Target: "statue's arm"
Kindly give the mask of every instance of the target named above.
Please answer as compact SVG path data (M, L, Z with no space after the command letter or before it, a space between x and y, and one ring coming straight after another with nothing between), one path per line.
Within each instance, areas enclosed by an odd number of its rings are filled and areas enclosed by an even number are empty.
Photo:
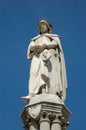
M61 42L59 37L54 37L54 41L56 41L58 50L59 55L62 51Z
M29 44L27 52L27 57L28 59L32 59L32 58L34 54L33 45L34 47L34 41L31 41Z
M50 49L54 48L58 48L59 54L61 50L60 45L60 39L57 37L56 37L54 38L49 42L49 41L43 44L44 47L45 45L45 47Z
M39 54L46 48L41 45L40 46L38 42L38 44L33 41L31 41L28 47L27 56L28 59L32 59L34 55L38 55Z

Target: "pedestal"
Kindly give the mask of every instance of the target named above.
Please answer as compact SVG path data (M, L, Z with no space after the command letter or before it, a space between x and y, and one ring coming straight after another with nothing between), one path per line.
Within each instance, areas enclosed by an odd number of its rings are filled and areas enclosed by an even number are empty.
M30 99L28 103L25 107L22 113L21 114L21 118L23 121L23 125L25 129L26 130L66 130L67 126L69 123L68 119L71 114L69 110L68 110L64 104L64 102L62 102L58 96L50 94L40 94L38 95L37 95L31 98Z

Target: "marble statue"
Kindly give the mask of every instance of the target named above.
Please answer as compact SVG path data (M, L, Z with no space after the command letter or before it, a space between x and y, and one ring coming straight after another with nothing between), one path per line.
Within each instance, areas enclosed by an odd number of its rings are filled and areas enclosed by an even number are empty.
M56 95L62 100L65 101L66 95L67 81L66 76L66 72L64 56L63 51L61 45L60 38L61 37L55 34L52 34L52 24L46 19L41 19L38 24L39 34L39 35L31 39L28 47L27 56L28 59L31 59L30 75L29 82L29 92L28 96L25 97L28 98L28 99L36 95L44 93Z
M67 83L66 72L64 56L60 41L60 37L58 35L54 34L52 34L52 24L46 19L41 19L38 24L39 34L39 35L31 39L29 44L27 54L27 58L31 60L30 75L28 87L29 87L29 94L21 99L28 104L25 105L25 107L21 114L21 118L23 122L23 127L27 130L67 130L67 127L69 124L68 118L70 117L71 113L66 107L65 105L66 93Z

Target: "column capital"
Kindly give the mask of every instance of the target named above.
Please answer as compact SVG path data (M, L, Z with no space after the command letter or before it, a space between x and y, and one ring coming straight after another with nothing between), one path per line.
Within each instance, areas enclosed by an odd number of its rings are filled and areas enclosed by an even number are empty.
M46 122L45 121L49 123L50 124L55 123L53 124L57 123L63 127L67 126L69 124L68 120L71 114L69 110L67 109L65 105L60 103L61 104L57 103L56 103L45 101L43 101L43 100L35 104L27 104L24 109L21 115L22 120L23 120L25 130L27 127L28 129L30 125L35 122L36 123L38 124L42 122Z
M49 118L49 112L47 111L41 111L39 120L40 124L41 122L45 122L45 121L50 123L51 122Z

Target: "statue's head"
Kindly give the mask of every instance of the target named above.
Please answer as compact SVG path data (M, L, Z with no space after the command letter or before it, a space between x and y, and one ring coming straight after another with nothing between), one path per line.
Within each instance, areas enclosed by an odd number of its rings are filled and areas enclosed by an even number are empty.
M41 34L48 33L52 33L52 24L46 19L41 19L40 21L39 19L38 25L39 33Z

